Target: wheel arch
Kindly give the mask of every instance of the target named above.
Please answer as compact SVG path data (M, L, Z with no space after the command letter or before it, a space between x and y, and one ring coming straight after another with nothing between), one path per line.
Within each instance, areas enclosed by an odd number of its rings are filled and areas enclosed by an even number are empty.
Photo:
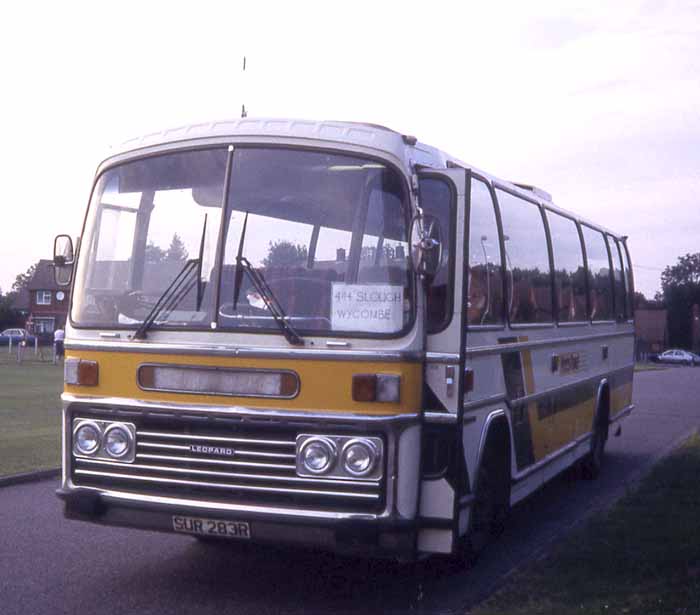
M494 447L505 448L507 455L504 466L507 471L508 486L512 475L512 465L513 453L512 432L508 415L506 411L501 409L491 412L487 417L482 428L479 443L479 448L474 469L471 475L475 481L481 465L494 448Z

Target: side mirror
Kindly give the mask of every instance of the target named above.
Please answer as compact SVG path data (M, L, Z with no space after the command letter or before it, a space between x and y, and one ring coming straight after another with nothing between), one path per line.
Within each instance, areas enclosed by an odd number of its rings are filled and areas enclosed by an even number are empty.
M54 241L54 256L53 260L54 266L54 278L58 286L66 286L70 285L72 278L74 258L74 253L72 240L70 236L66 235L57 235Z
M437 218L428 214L418 214L412 219L410 230L411 254L411 260L415 271L424 277L433 277L437 272L442 264L443 252L443 239L441 225Z

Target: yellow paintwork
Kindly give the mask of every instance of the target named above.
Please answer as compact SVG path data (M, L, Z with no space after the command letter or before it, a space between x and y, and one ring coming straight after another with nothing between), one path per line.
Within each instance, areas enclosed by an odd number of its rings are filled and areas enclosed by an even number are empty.
M551 418L551 438L553 450L556 450L568 444L574 439L591 431L593 425L595 412L595 397L589 397L570 407L555 413Z
M527 409L531 433L534 460L537 461L546 456L550 451L548 447L548 427L545 421L539 419L537 406L536 402L527 403Z
M557 412L541 420L538 418L537 403L531 403L528 408L532 433L534 460L538 461L547 455L560 449L576 438L590 432L593 425L596 401L596 397L590 397L573 406ZM617 413L631 403L632 383L627 383L611 390L611 407L610 418L614 417Z
M66 353L67 358L93 360L99 362L99 383L98 387L65 386L65 392L77 396L89 396L127 398L156 402L167 402L284 409L299 411L348 412L371 415L392 415L416 412L420 407L422 384L422 364L409 362L385 362L269 359L231 358L218 356L166 355L122 352L78 351L71 350ZM299 374L301 384L298 396L292 400L157 392L143 391L137 384L137 367L143 363L293 370ZM373 373L396 374L401 376L401 401L397 403L359 403L352 400L351 388L352 376L360 373Z
M557 411L542 419L539 418L537 402L528 403L527 410L530 423L534 460L539 461L547 455L560 449L568 444L573 440L591 431L594 418L596 401L595 397L590 397L569 408ZM610 418L614 417L617 413L631 403L632 389L632 382L611 389ZM524 376L525 392L529 395L535 393L534 372L530 350L524 350L521 355ZM524 342L529 339L525 336L520 336L517 342Z

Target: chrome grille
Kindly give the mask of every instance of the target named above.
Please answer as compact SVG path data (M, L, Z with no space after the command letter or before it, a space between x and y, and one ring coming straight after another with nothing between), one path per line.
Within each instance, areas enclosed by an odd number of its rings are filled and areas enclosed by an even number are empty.
M382 480L307 477L297 477L295 466L296 429L248 425L220 426L204 424L190 424L186 421L141 421L130 418L136 425L136 459L132 464L89 458L74 458L73 479L76 485L116 488L133 492L166 494L180 497L213 501L300 506L309 508L319 506L326 510L375 511L382 503ZM231 455L197 453L192 450L206 444L207 448L232 450Z

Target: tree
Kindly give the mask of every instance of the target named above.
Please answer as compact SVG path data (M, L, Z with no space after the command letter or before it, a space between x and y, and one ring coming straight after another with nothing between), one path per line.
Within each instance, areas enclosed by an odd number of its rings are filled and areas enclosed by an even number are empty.
M157 264L162 262L166 257L166 251L161 248L151 241L149 241L146 246L145 251L145 262L148 264Z
M26 287L32 279L36 270L38 263L35 263L29 267L25 273L17 275L15 281L12 286L12 291L18 292Z
M638 291L635 291L633 301L634 299L634 309L647 309L648 301L644 294Z
M285 267L302 266L306 264L308 257L308 251L307 247L301 244L295 244L286 240L278 240L274 242L269 242L268 254L263 260L263 264L266 268L275 267Z
M691 287L700 287L700 253L688 254L679 258L676 265L666 267L661 276L662 290L671 285Z
M668 311L668 320L669 340L671 345L689 348L692 343L692 313L693 305L700 304L700 252L679 257L677 264L665 268L661 277L663 299Z
M634 310L657 310L665 308L663 294L658 291L653 299L648 299L641 291L634 291Z
M18 319L18 313L13 306L17 293L15 292L11 292L4 295L0 289L0 330L17 323Z
M172 239L169 247L165 255L166 260L171 261L177 261L184 262L188 257L188 252L183 242L177 233L175 233Z

